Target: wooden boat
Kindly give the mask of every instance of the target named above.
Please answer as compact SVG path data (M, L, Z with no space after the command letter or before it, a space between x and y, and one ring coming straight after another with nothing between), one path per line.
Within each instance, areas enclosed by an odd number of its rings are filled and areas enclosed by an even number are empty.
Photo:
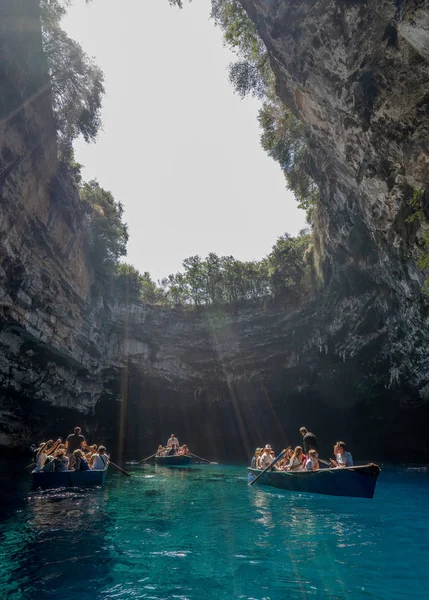
M33 489L43 488L42 489L69 487L100 486L104 484L107 472L107 469L102 470L75 471L53 472L46 472L34 470L32 472L32 485Z
M191 456L181 455L172 455L168 456L155 456L155 464L162 466L183 466L191 464Z
M329 468L312 471L293 472L269 470L261 476L255 484L265 485L289 491L338 496L373 498L378 476L381 470L379 466L374 464L343 468ZM262 470L248 468L249 484Z

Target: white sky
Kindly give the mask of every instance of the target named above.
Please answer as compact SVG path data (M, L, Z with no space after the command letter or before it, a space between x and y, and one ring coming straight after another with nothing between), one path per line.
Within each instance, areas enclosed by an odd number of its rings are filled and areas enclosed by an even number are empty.
M228 81L227 67L235 56L223 47L221 33L209 19L209 0L196 0L181 10L169 6L167 0L95 0L87 6L84 0L75 0L63 25L70 36L80 42L87 53L94 58L106 75L106 95L103 105L103 129L96 144L86 145L82 140L76 143L76 159L84 165L84 180L95 178L123 204L130 235L127 260L141 271L148 270L156 280L179 270L183 259L196 253L205 256L212 251L220 255L232 255L241 260L259 259L268 253L278 236L286 232L296 235L305 225L305 213L297 208L293 195L287 191L280 167L265 154L259 143L260 132L257 121L258 102L252 99L239 100Z

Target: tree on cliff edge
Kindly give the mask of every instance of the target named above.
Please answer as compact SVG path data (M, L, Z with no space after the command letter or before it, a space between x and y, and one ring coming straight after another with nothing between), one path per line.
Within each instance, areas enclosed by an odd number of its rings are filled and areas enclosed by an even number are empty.
M123 208L121 203L116 201L111 193L103 189L97 181L93 180L82 185L79 191L82 201L88 205L91 237L90 244L94 268L99 276L112 274L119 258L126 255L128 236L127 226L122 222Z
M72 146L73 141L81 134L87 143L94 141L101 126L101 114L102 98L105 92L103 71L88 57L79 44L67 36L60 24L69 3L67 0L40 0L41 11L43 46L47 61L52 88L53 102L53 108L57 126L59 155L62 160L70 161L73 153Z

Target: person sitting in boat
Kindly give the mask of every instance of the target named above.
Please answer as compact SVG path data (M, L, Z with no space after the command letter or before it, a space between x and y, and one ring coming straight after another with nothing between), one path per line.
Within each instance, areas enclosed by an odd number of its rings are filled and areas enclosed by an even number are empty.
M36 453L36 468L40 471L42 471L46 461L46 459L48 455L48 450L49 446L53 443L53 440L49 440L49 441L41 443Z
M175 436L173 432L167 442L168 455L172 455L177 453L177 450L179 446L179 442L177 438Z
M44 472L53 472L54 470L54 458L52 455L46 457L45 463L41 470Z
M251 468L255 468L256 469L261 467L259 466L258 466L260 462L260 460L259 460L263 451L263 449L259 447L257 448L256 448L255 452L251 460Z
M109 460L105 446L100 445L97 453L93 454L90 460L90 466L92 470L104 470L108 464Z
M335 467L353 467L353 459L351 454L346 449L346 445L344 441L340 441L335 444L334 448L335 460L330 459L331 465Z
M282 471L286 470L289 464L291 458L293 454L293 450L289 447L282 450L283 456L277 463L274 468L277 470Z
M83 453L81 449L77 449L73 452L74 462L74 470L77 471L85 471L90 469L88 462Z
M304 453L308 455L310 450L313 449L318 453L318 449L316 437L313 433L308 431L306 427L301 427L300 432L303 437L303 449Z
M82 447L82 451L83 451L88 461L90 462L93 455L95 455L97 452L97 446L96 444L90 445L85 444L85 447Z
M54 459L54 470L57 472L64 472L69 470L69 460L66 455L66 450L65 445L63 449L57 450L56 455Z
M182 446L179 451L179 454L185 456L189 456L190 453L188 448L186 444Z
M260 462L260 468L263 469L267 468L273 461L272 450L272 449L271 445L267 444L263 450L261 455Z
M306 460L305 469L307 471L312 471L319 470L319 464L318 457L317 453L315 449L310 449L308 459Z
M301 446L297 446L294 451L292 455L288 465L286 468L287 471L302 471L303 469L302 458L303 454L303 450Z
M164 456L164 447L161 445L159 445L156 453L156 456Z

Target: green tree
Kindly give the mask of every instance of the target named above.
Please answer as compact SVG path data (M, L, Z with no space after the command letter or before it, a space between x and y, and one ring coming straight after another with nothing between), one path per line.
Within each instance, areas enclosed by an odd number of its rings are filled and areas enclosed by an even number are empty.
M203 262L199 256L195 255L187 258L183 261L184 273L189 292L190 299L195 305L199 306L207 303L207 298L206 279Z
M259 124L262 130L261 143L268 155L278 162L286 178L289 188L293 191L298 202L298 206L309 212L318 200L319 190L317 185L309 174L309 154L303 125L279 99L265 101L258 115Z
M212 17L223 32L225 44L238 54L238 61L230 65L229 76L235 91L243 98L249 94L265 100L258 117L262 130L261 143L270 156L280 164L289 188L295 193L299 207L307 210L307 218L311 222L311 214L319 196L318 186L311 176L310 160L304 126L299 120L281 101L277 96L275 88L275 78L270 65L269 55L260 37L254 24L242 7L239 0L212 0Z
M141 298L142 284L142 276L138 270L133 266L129 264L120 262L116 264L114 273L115 277L114 284L114 290L113 292L116 298L120 301L129 303L137 301Z
M72 146L73 140L82 135L86 142L94 141L101 127L101 114L102 98L105 92L104 85L104 75L98 66L89 58L80 45L69 37L61 27L61 20L70 2L66 0L41 0L41 13L43 46L47 61L52 89L54 114L56 119L58 134L58 149L60 158L69 162L72 155Z
M287 233L279 237L271 252L268 257L268 272L269 276L271 293L275 300L277 298L285 297L291 292L299 292L302 288L303 280L306 272L305 253L309 245L312 235L306 234L294 238Z
M269 62L269 56L265 46L259 36L255 26L243 8L238 0L212 0L211 15L215 22L223 31L225 44L229 47L238 55L239 60L229 65L229 78L236 92L243 98L249 94L261 98L266 95L268 87L274 87L274 77Z
M87 205L90 225L90 246L95 268L99 275L105 275L114 273L114 268L120 257L126 255L128 236L127 226L122 222L123 208L122 203L115 201L111 193L103 189L95 179L82 185L79 191L81 199Z

